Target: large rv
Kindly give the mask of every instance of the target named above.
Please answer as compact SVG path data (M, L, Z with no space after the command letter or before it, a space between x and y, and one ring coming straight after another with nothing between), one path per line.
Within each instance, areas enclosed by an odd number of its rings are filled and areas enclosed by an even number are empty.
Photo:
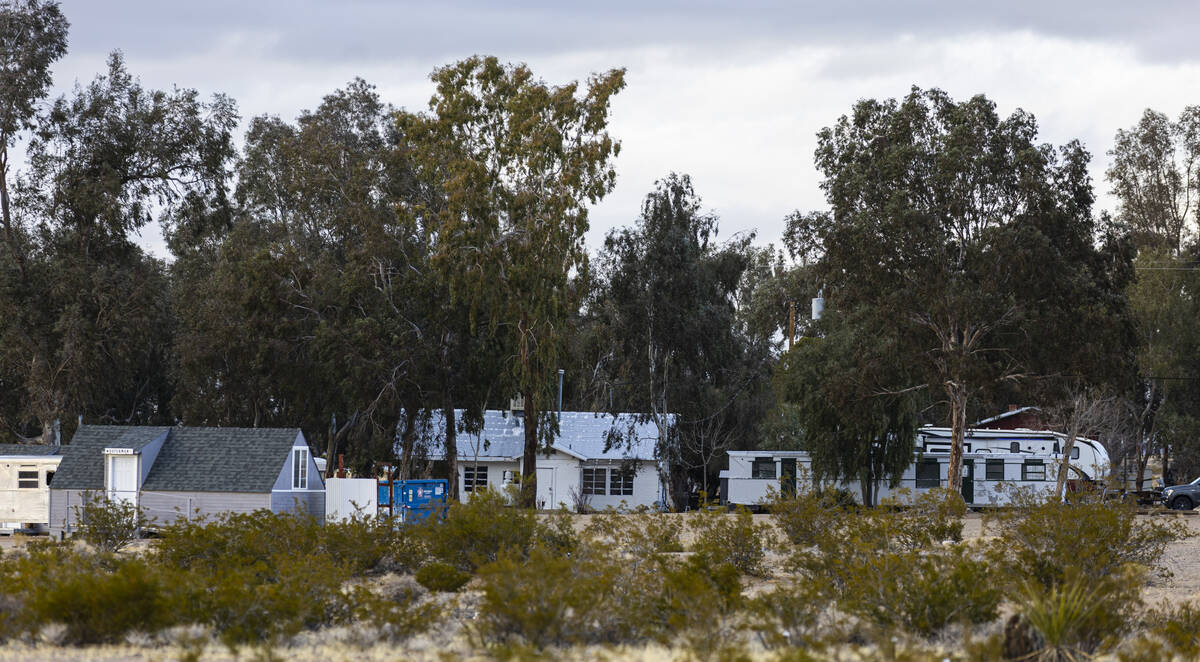
M62 459L60 446L0 444L0 533L10 534L16 531L42 532L46 530L49 522L49 485Z
M963 453L962 498L972 507L1000 506L1009 503L1013 488L1048 496L1055 490L1058 457L1049 453L992 451L988 449ZM785 494L808 488L811 476L811 457L805 451L728 451L729 469L721 472L721 490L723 503L753 507L762 505L772 491ZM914 496L948 484L949 454L916 451L914 461L903 473L898 484L892 488L883 480L878 487L878 499L896 497L902 488ZM846 489L857 499L861 499L861 486L856 479L836 483L828 482L819 487L834 486Z
M1059 458L1066 443L1066 434L1050 431L979 429L969 429L964 436L963 448L965 453L993 453L1048 454ZM1092 481L1101 481L1111 470L1109 456L1103 445L1093 439L1075 438L1068 464L1075 473L1072 477ZM927 453L941 454L950 452L951 441L951 428L924 427L919 430L916 448Z

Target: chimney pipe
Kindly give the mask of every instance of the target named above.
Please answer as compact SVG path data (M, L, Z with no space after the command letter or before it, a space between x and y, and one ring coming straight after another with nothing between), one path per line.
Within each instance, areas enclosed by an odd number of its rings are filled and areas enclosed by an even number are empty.
M564 369L559 368L558 371L558 417L561 421L562 406L563 386Z

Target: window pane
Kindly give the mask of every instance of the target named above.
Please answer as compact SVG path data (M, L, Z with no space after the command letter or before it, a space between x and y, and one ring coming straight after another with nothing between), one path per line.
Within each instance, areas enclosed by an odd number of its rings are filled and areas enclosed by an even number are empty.
M633 477L634 475L632 471L612 470L610 473L610 494L621 496L628 496L633 494Z
M776 478L776 471L774 458L768 457L763 458L754 458L752 465L752 478L757 479L772 479Z
M606 470L602 468L583 468L583 494L588 495L605 495Z
M1029 481L1045 481L1045 465L1040 461L1027 461L1022 467L1022 479Z
M1004 460L992 460L990 459L986 461L986 480L1004 480Z
M916 488L931 488L940 486L940 463L936 460L925 460L917 464L916 483Z
M31 471L18 471L18 489L35 489L39 487L38 474L37 470Z

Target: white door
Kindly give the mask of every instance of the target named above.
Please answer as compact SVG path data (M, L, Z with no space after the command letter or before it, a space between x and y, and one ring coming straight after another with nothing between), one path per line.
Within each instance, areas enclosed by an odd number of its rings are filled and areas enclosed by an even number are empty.
M558 506L555 497L555 477L556 469L552 467L536 467L537 508L542 509L552 509Z
M109 455L108 460L109 486L108 495L109 499L121 499L129 502L136 506L136 501L138 485L138 455Z

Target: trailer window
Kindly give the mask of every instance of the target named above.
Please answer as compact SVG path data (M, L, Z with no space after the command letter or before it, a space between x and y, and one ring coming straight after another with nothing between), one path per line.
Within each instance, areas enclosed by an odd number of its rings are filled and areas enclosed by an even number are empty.
M1080 448L1077 446L1073 446L1070 456L1071 459L1076 460L1080 458Z
M610 473L610 494L620 496L631 496L633 493L633 486L634 472L625 470L613 469Z
M39 487L38 474L37 470L22 470L18 472L18 489L36 489Z
M487 466L472 465L464 467L464 492L474 492L487 487L488 483L488 470Z
M1022 480L1029 481L1045 481L1045 468L1044 463L1040 460L1027 460L1022 466Z
M917 464L916 471L916 488L935 488L940 486L940 463L935 459L925 459Z
M1020 452L1020 444L1018 441L1010 442L1010 452L1015 453Z
M582 487L584 495L606 495L606 469L602 468L584 468L582 471Z
M752 478L757 479L772 479L776 478L776 468L774 458L768 457L763 458L754 458L752 465Z
M986 471L985 476L986 480L1004 480L1004 460L1000 459L988 459L986 462Z

